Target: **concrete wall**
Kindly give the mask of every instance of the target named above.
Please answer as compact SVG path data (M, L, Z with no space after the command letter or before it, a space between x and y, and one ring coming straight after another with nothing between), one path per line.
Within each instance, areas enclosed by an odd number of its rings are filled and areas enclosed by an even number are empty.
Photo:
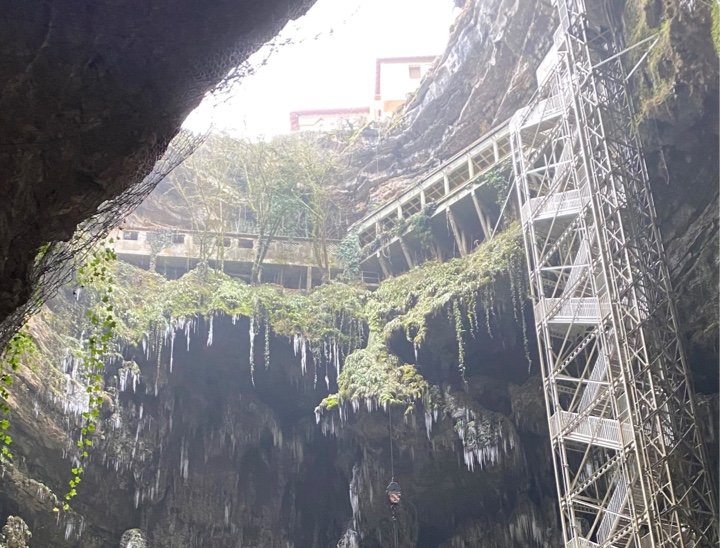
M398 100L402 104L405 100L408 93L415 91L418 87L422 78L431 66L432 62L384 62L380 64L380 100L392 110L398 106ZM411 67L415 67L414 72L420 76L411 79ZM383 107L383 112L389 112Z

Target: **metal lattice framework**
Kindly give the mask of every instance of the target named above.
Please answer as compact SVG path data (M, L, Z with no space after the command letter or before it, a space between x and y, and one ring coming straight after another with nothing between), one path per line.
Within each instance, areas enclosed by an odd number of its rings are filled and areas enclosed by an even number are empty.
M613 34L610 16L602 1L557 0L561 24L554 38L554 67L529 106L519 111L510 124L514 165L532 289L563 531L567 547L716 547L718 534L714 489L696 420L695 405L686 361L680 342L670 283L643 158L633 127L633 114L620 57L623 45Z

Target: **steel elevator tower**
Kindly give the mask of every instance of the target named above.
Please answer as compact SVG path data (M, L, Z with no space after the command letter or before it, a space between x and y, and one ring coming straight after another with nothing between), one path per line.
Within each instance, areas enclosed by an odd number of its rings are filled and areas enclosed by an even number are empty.
M563 532L567 547L710 547L719 544L715 488L710 477L705 449L695 422L695 403L679 336L669 277L643 159L633 123L634 119L620 54L624 47L603 0L556 0L561 26L555 34L553 50L544 63L547 74L531 104L517 113L510 124L515 174L531 284Z

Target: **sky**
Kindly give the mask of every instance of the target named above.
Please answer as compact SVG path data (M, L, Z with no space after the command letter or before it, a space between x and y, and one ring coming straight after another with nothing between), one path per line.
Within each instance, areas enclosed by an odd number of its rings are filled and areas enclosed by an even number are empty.
M186 120L185 127L195 131L213 130L241 136L270 136L289 131L289 112L296 110L369 106L373 101L376 57L441 55L448 40L450 27L459 11L451 0L318 0L305 17L289 23L274 42L279 43L290 39L290 44L272 48L267 46L251 57L250 63L255 69L253 74L242 78L223 96L209 96Z

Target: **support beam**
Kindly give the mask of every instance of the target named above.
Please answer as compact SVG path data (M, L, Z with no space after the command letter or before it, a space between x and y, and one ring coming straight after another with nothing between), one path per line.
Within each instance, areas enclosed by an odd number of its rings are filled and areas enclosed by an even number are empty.
M411 255L408 247L405 241L402 237L399 237L399 240L402 251L409 268L410 269L414 268L415 265Z
M382 270L384 278L386 279L391 277L391 272L384 256L379 252L377 252L376 255Z
M485 240L489 240L492 234L489 222L483 211L479 200L474 191L472 194L472 198L475 209L484 234Z
M440 261L443 261L443 257L442 252L443 247L433 232L432 238L433 240L433 247L436 259Z
M312 288L312 284L313 270L312 266L308 266L306 270L307 271L306 288L309 292Z
M449 179L447 173L444 173L443 176L444 192L444 196L447 196L450 192Z
M447 213L449 224L459 251L462 257L467 255L466 243L465 238L461 231L450 208L448 208Z

